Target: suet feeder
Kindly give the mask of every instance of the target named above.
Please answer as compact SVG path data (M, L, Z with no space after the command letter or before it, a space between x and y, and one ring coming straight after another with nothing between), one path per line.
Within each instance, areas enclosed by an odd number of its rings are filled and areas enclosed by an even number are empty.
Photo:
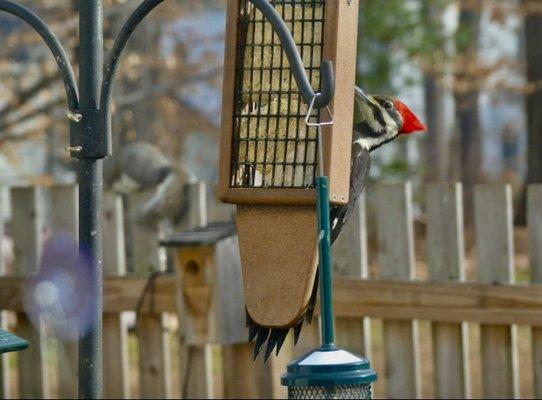
M358 0L228 0L219 187L219 196L222 201L237 205L237 222L247 309L251 317L261 325L271 327L290 327L298 321L306 311L314 282L318 263L317 250L317 222L315 181L318 170L318 136L316 127L306 125L305 120L315 93L312 88L319 88L310 121L317 121L320 117L320 110L328 105L334 114L336 123L325 128L323 143L326 175L330 177L330 201L334 204L345 204L348 200L356 57L356 42L351 34L357 31ZM275 300L280 308L269 307ZM333 96L334 89L341 96Z
M330 205L345 205L349 200L351 147L357 46L358 0L228 0L219 187L219 196L222 201L237 205L237 222L247 313L254 322L266 328L287 329L299 323L306 314L320 261L323 346L290 364L282 382L288 386L291 398L331 398L370 397L370 385L377 377L367 361L334 346L329 211ZM335 122L324 122L329 116Z

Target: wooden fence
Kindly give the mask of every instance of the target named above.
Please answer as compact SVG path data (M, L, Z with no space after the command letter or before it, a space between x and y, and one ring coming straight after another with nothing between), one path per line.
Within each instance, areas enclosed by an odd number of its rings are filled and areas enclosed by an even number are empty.
M424 232L415 235L411 184L382 184L369 188L369 202L363 201L334 249L336 326L339 345L371 358L380 375L375 391L376 397L436 397L443 398L484 397L489 398L542 397L542 287L537 285L542 279L542 185L530 186L528 197L528 263L521 252L515 257L511 189L504 185L480 185L475 190L475 219L472 243L465 243L461 186L457 184L433 184L424 188ZM141 309L136 329L130 320L152 272L165 270L165 251L157 246L159 233L133 227L134 210L146 197L142 194L132 196L124 203L120 197L107 195L105 199L104 300L104 391L108 398L227 397L285 397L285 392L279 383L287 361L319 344L317 323L304 329L301 342L294 350L288 341L280 356L265 364L251 361L251 344L186 346L178 336L176 312L177 294L175 279L170 273L156 277L152 305L147 302ZM61 229L77 233L77 200L75 187L28 188L10 188L11 206L9 232L14 242L15 261L11 271L4 265L0 285L0 305L3 325L29 340L32 346L22 353L2 357L0 389L4 398L73 397L76 392L77 345L56 342L33 325L24 312L22 294L25 278L37 269L44 232ZM190 226L206 225L205 192L199 183L192 188L193 204L199 204L191 211ZM373 235L367 235L366 221L377 228ZM128 235L131 245L126 255L124 242ZM49 212L45 206L44 198L50 198ZM515 261L521 261L523 267L515 269Z

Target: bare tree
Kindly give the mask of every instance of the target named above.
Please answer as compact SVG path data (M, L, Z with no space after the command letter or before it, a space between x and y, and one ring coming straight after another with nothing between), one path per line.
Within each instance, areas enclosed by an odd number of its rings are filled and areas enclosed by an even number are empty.
M527 77L529 82L533 87L527 96L528 141L528 183L542 183L542 89L539 84L542 80L542 53L539 46L542 42L542 9L537 12L531 12L526 15L525 24L525 35L527 70ZM524 0L526 7L533 3L532 1Z
M446 134L445 103L446 88L442 85L442 78L443 72L434 67L434 64L443 64L443 49L439 52L433 52L427 56L427 68L424 68L424 77L423 82L426 117L426 122L428 127L429 133L425 139L425 144L423 161L425 168L424 170L425 180L430 181L443 181L448 179L448 150ZM426 0L422 2L422 20L427 31L427 35L438 35L442 37L443 25L443 14L446 3L441 1L428 1Z
M474 220L468 216L473 212L473 189L475 184L480 182L482 175L482 139L479 110L479 87L475 83L480 70L477 64L480 29L480 18L482 6L482 1L465 1L460 4L459 26L456 41L457 61L455 79L455 87L456 119L460 137L459 149L460 153L460 174L464 187L466 222Z

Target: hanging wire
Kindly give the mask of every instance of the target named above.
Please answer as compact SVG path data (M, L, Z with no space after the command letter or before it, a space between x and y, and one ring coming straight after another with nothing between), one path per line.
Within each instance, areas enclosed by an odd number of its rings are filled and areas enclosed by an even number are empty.
M309 127L316 127L318 134L318 153L319 177L325 177L324 163L323 140L323 126L330 126L334 124L333 115L328 105L325 108L329 116L329 120L323 122L319 120L316 122L311 122L311 118L316 98L315 96L311 102L307 114L305 118L305 124Z

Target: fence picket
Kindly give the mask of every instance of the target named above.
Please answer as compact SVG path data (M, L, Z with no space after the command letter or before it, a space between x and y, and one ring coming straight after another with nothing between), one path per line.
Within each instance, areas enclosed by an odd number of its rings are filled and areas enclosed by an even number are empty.
M271 393L273 399L283 399L288 397L288 392L286 387L281 384L281 377L286 371L288 363L293 360L293 334L291 334L284 344L278 356L273 356L267 363L263 365L265 378L270 384ZM260 359L256 362L262 363L264 362ZM261 398L267 398L264 394Z
M364 194L359 200L353 213L333 247L333 260L335 276L347 276L365 279L369 278L368 263L367 231L366 222L366 200ZM361 320L353 318L336 318L336 332L337 342L340 346L357 354L362 355L370 359L371 355L371 327L369 318L365 318Z
M150 313L138 315L136 329L139 345L139 361L141 398L167 398L171 397L170 382L170 367L169 334L164 328L161 314ZM131 195L129 200L132 247L132 257L135 274L146 275L159 271L164 271L165 267L163 252L159 245L159 230L148 228L137 222L139 207L146 202L153 193L145 192L139 192Z
M25 187L23 188L13 188L11 194L13 209L13 232L15 259L14 273L18 276L26 277L37 271L41 254L44 223L43 196L42 188L34 187ZM24 398L44 398L49 397L48 377L45 359L45 338L40 329L36 329L25 314L17 314L17 334L29 341L30 347L18 355L19 385L19 397Z
M281 375L286 371L286 366L293 358L293 342L291 336L285 341L278 357L272 356L265 365L261 358L253 362L253 357L254 343L241 343L223 346L223 357L224 391L226 398L239 399L261 398L276 399L287 398L287 391L285 387L281 385L280 380Z
M430 280L465 280L465 275L463 225L462 189L460 184L446 184L429 184L426 191L427 240L429 276ZM432 323L435 394L438 398L470 398L468 343L467 324L443 323Z
M129 398L129 372L127 328L122 314L107 314L103 314L103 340L104 354L108 354L104 359L104 398ZM122 197L112 193L105 193L103 210L104 216L103 220L104 244L104 275L109 276L122 276L126 274L125 238L124 233L124 215Z
M238 399L254 399L258 398L269 399L282 399L287 398L287 388L281 385L280 378L286 370L286 366L293 358L293 339L291 334L284 343L278 357L273 356L264 364L261 358L253 362L253 355L254 343L242 343L223 347L223 362L225 393L225 398Z
M311 325L305 323L303 327L297 344L294 348L294 355L296 358L302 356L315 349L320 347L320 316L314 316Z
M74 238L78 238L78 191L76 186L59 186L51 187L51 228L53 232L63 231L69 234ZM59 342L58 343L59 352L58 363L58 370L59 380L58 393L60 398L72 399L77 397L78 393L78 346L77 342Z
M542 184L530 185L528 192L528 226L529 248L531 271L531 282L537 284L542 283ZM533 360L534 390L534 397L538 398L542 397L542 328L538 328L532 327Z
M378 249L378 256L381 278L390 278L413 279L415 275L414 252L414 236L412 216L412 205L411 184L381 184L376 187L377 203ZM417 321L399 320L383 320L384 334L386 387L388 398L417 398L421 396L419 369L419 349L418 326Z
M478 250L478 272L480 281L488 283L510 283L514 281L513 273L514 269L512 194L510 185L478 185L475 190L475 210L476 238ZM493 325L481 325L482 372L483 396L489 398L519 398L517 359L517 330L515 326Z
M258 379L239 379L243 376L251 377L254 373L253 370L259 367L252 362L253 343L240 343L238 344L228 345L223 347L224 392L226 398L245 399L253 399L260 398L261 387Z

